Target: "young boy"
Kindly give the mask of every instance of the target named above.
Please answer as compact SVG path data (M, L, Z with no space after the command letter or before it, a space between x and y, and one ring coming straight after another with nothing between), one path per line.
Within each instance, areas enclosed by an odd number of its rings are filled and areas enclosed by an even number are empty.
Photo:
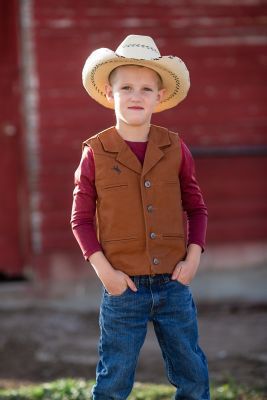
M165 363L168 380L177 388L175 399L208 400L209 396L208 372L206 358L198 344L198 333L196 311L189 285L197 271L205 241L207 211L198 185L195 178L194 165L190 152L177 134L150 124L152 114L175 106L186 97L190 85L188 69L179 58L171 56L162 57L152 39L146 36L129 35L114 52L108 49L98 49L88 57L83 70L83 83L90 96L105 107L115 109L116 126L99 133L84 142L82 159L75 175L75 185L71 224L73 231L86 259L90 262L105 287L100 312L99 359L95 385L91 393L94 400L124 400L131 392L138 355L146 336L148 322L152 321ZM187 213L188 225L188 240L184 237L183 210ZM94 221L95 213L98 238L95 231Z

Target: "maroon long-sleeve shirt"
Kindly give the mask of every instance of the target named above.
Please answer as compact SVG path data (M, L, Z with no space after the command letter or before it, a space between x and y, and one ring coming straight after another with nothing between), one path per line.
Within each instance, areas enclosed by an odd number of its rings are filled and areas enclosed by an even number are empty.
M71 219L71 223L74 235L79 244L85 258L89 258L93 253L102 249L97 237L94 222L96 208L97 194L95 184L95 168L93 150L88 146L84 149L79 166L75 173L75 187L73 195L73 203ZM185 143L181 139L181 147L182 159L179 172L178 170L181 192L183 208L186 213L188 222L188 244L198 244L204 250L207 224L207 211L195 174L195 168L193 158ZM126 141L133 152L143 165L148 142L134 142Z

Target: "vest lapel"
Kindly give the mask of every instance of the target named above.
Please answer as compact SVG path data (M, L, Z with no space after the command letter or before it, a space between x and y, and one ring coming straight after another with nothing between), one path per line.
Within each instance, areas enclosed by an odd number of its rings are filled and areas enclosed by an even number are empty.
M142 170L142 166L140 162L127 144L128 143L124 142L122 147L116 158L117 161L124 165L128 168L140 174L141 174Z
M128 168L140 174L141 174L142 170L142 166L141 164L135 155L131 150L127 144L120 136L117 131L115 127L112 127L107 130L103 132L105 134L100 134L99 137L103 146L105 151L110 152L117 153L116 160L120 163L124 165Z
M151 125L148 144L144 161L142 175L147 174L158 162L164 155L164 153L161 148L163 147L167 147L171 144L168 133L168 129L158 127L153 125Z

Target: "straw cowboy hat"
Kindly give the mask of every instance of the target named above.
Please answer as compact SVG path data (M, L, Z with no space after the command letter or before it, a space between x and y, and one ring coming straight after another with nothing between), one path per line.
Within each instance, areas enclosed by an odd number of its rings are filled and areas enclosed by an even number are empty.
M148 36L136 35L128 35L125 39L119 46L115 52L106 48L101 48L93 51L86 61L82 73L82 79L85 89L92 98L102 105L108 108L113 108L112 104L108 102L105 93L105 85L109 83L109 76L113 69L120 66L127 65L137 65L147 67L157 72L161 77L165 91L163 99L156 107L154 112L159 112L174 107L185 98L189 89L190 85L189 73L183 61L179 58L175 56L162 56L152 38Z

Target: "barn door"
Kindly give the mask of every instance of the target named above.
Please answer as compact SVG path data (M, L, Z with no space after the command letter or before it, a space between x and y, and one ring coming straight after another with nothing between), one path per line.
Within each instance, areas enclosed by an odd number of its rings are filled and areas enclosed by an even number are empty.
M25 188L23 184L22 152L21 139L19 100L19 76L18 53L18 2L15 0L0 0L0 52L1 56L0 65L0 192L0 276L15 276L23 274L23 265L24 261L23 257L25 250L25 226L23 223L22 213L26 211L24 206Z

